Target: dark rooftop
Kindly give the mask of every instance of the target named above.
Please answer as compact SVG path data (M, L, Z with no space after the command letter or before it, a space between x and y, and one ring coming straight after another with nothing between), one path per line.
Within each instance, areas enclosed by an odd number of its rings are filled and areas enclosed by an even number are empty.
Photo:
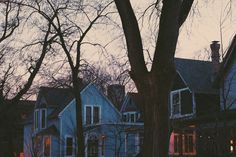
M218 92L217 89L213 88L212 82L213 76L213 67L211 62L209 61L205 61L195 60L189 59L175 58L176 70L181 76L183 80L190 89L190 90L195 92L198 93L214 93L216 94Z

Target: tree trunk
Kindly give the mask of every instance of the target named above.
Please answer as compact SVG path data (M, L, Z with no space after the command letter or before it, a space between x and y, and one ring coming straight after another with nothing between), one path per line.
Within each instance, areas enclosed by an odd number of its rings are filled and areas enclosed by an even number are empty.
M85 155L84 150L84 139L83 132L82 115L82 104L81 99L80 92L82 81L77 78L77 72L71 75L73 75L73 88L75 97L76 107L76 134L78 139L76 140L77 142L77 157L84 157Z
M143 156L148 157L168 157L169 139L169 123L168 102L169 92L171 88L173 77L175 73L174 68L171 68L168 73L162 70L157 71L156 73L150 72L146 75L142 82L138 81L134 79L139 92L144 99L144 108L143 106L144 114L144 146L142 150Z

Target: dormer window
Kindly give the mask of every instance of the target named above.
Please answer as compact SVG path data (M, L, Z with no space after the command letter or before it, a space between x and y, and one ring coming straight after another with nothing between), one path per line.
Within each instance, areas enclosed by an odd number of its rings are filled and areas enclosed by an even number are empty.
M35 110L34 115L34 126L35 130L38 130L39 128L39 110L37 110L39 109Z
M185 89L181 89L174 91L173 91L170 93L171 117L177 117L182 116L189 115L193 113L193 106L192 95L189 90L188 88L183 88Z
M123 113L123 121L125 122L129 122L133 123L137 121L140 117L140 114L136 112L125 112L127 113Z
M47 114L46 113L46 109L36 109L34 113L34 129L37 130L46 128L46 118Z
M41 127L43 130L46 126L46 109L42 109L41 112Z

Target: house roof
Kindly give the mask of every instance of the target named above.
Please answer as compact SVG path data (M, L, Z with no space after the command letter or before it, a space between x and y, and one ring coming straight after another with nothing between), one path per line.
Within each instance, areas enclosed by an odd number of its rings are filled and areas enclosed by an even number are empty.
M213 67L211 62L209 61L204 61L188 59L179 58L175 58L176 70L179 74L182 79L186 85L186 86L190 88L191 91L198 93L214 93L216 94L218 92L217 89L213 88L212 83L213 75Z
M48 105L48 107L55 107L55 110L47 117L50 118L56 118L63 109L74 99L74 95L72 89L70 88L55 88L45 87L41 87L40 91L42 91L42 93L44 96ZM87 85L87 84L83 84L80 90L81 92Z

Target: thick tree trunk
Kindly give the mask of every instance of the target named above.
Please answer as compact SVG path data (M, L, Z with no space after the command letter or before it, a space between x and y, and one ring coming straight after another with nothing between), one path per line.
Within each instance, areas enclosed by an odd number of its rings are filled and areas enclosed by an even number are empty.
M83 132L82 115L82 104L81 99L80 92L82 81L77 78L77 73L78 75L77 71L75 76L75 74L73 74L73 88L75 97L76 107L76 134L78 139L76 140L77 142L77 157L84 157L85 155L84 150L84 139Z
M143 152L142 151L143 157L168 157L169 139L169 122L168 103L168 99L170 90L172 85L173 77L175 75L174 66L167 71L160 70L155 73L151 72L147 73L147 74L143 79L143 81L139 81L134 79L139 92L144 99L144 108L143 106L144 114L144 147L142 148Z

